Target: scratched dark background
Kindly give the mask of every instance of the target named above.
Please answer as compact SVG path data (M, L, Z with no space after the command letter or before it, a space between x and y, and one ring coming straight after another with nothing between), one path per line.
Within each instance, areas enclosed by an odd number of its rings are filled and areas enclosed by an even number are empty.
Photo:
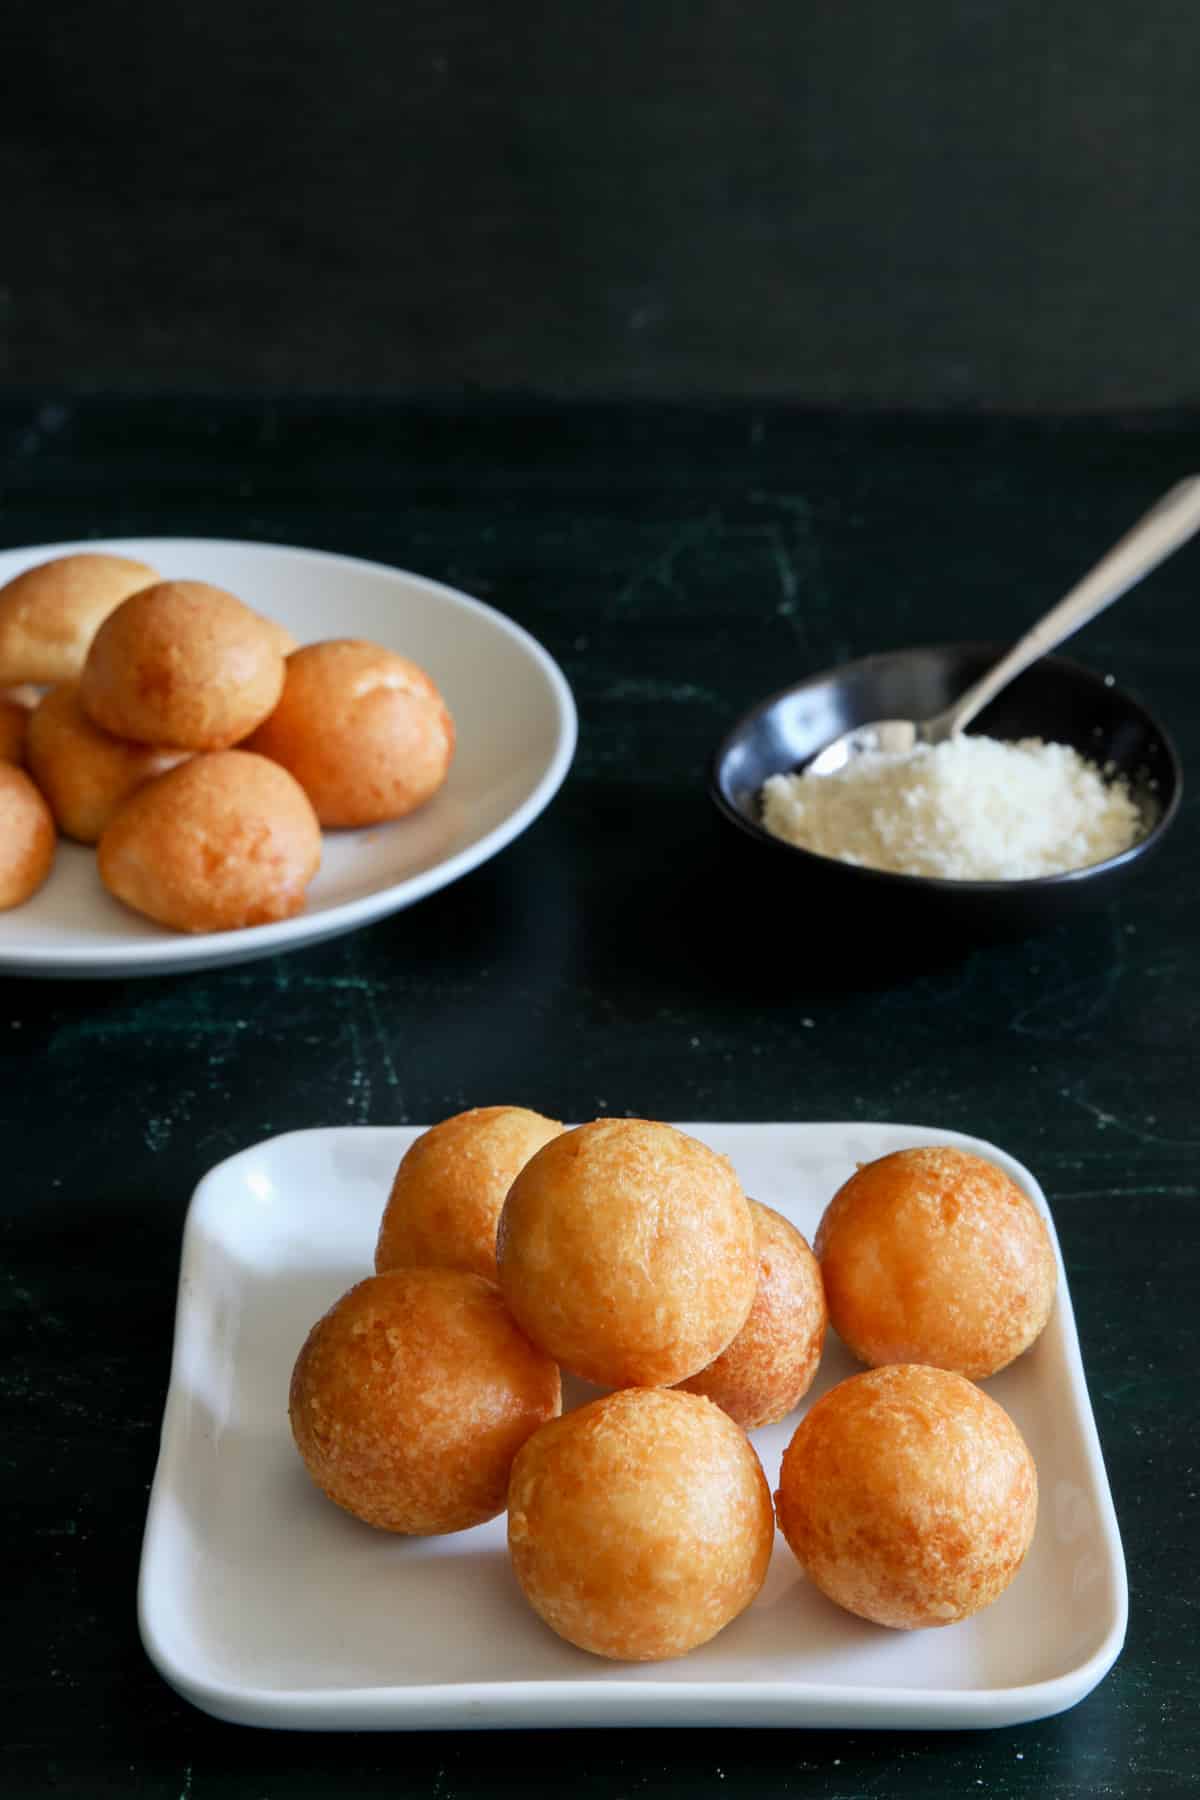
M0 981L0 1399L8 1608L21 1647L7 1689L5 1792L283 1800L312 1795L561 1793L564 1776L582 1797L997 1794L1033 1800L1187 1793L1198 1762L1195 1605L1197 1252L1195 801L1139 882L1099 914L1021 944L961 947L879 922L859 933L750 878L702 792L706 756L737 711L797 672L870 648L959 636L968 620L1011 634L1197 454L1195 425L827 418L653 405L433 408L378 402L114 401L103 396L45 406L0 401L7 535L28 543L86 531L248 533L411 564L486 597L530 627L562 662L581 707L579 758L555 805L508 852L421 906L313 951L196 977L94 984ZM191 1187L220 1158L268 1134L318 1124L417 1122L507 1096L570 1119L626 1110L689 1119L880 1119L954 1127L1002 1144L1039 1174L1056 1214L1129 1566L1133 1612L1125 1655L1091 1698L1045 1724L978 1734L706 1733L301 1738L219 1725L171 1695L141 1653L132 1609L140 1536L167 1376L180 1231ZM1187 768L1198 760L1196 566L1183 554L1088 630L1079 653L1144 695L1175 733Z
M1057 410L1189 404L1199 400L1194 299L1200 280L1200 228L1194 194L1200 132L1194 89L1200 21L1185 0L936 1L913 8L866 0L803 7L781 0L547 6L526 0L344 0L211 0L204 7L7 0L0 30L5 99L0 118L4 229L0 261L0 379L33 387L411 392L520 391L562 395L773 396L813 403Z
M888 5L528 5L213 0L203 8L10 0L0 20L0 544L171 531L307 543L421 570L489 600L532 630L562 663L581 707L579 756L555 805L506 853L414 910L295 957L151 982L0 983L0 1496L10 1657L0 1699L5 1794L197 1800L578 1793L580 1800L875 1795L1083 1800L1194 1793L1200 1760L1195 1579L1197 1468L1196 806L1189 790L1171 841L1115 905L1023 944L952 944L882 918L865 934L750 879L703 795L708 753L739 710L789 679L875 648L1017 632L1175 478L1200 464L1196 339L1199 14L1181 1ZM999 1142L1039 1174L1055 1210L1131 1577L1131 1636L1113 1674L1079 1707L1036 1726L980 1733L623 1733L311 1737L222 1726L174 1697L145 1660L133 1611L140 1538L166 1384L182 1220L196 1179L230 1151L293 1126L418 1121L505 1097L572 1119L609 1109L692 1119L882 1119L953 1127ZM1176 736L1190 784L1200 748L1196 551L1088 629L1076 653L1140 693Z

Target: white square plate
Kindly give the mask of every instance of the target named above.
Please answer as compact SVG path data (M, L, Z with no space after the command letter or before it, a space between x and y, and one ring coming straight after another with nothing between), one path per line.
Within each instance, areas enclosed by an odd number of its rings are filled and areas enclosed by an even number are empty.
M193 935L173 932L119 904L101 885L93 850L63 840L48 882L28 903L0 914L0 971L32 976L90 978L163 974L251 960L339 935L414 903L493 857L531 824L557 791L571 763L578 731L573 697L559 667L539 643L503 613L439 583L384 565L312 550L231 540L153 538L54 544L0 552L0 586L28 567L71 552L107 550L150 563L169 579L200 579L228 589L290 629L301 644L334 637L363 637L409 656L427 670L440 689L456 722L456 748L448 779L433 799L406 818L368 829L324 832L321 868L309 889L304 910L293 918L241 930Z
M371 1272L375 1233L396 1164L419 1128L315 1130L274 1138L219 1165L197 1187L185 1229L173 1365L140 1569L139 1614L144 1645L162 1674L182 1695L218 1717L259 1725L330 1729L637 1724L967 1727L1011 1724L1062 1711L1098 1684L1122 1648L1128 1609L1124 1564L1061 1264L1056 1310L1035 1348L987 1385L1024 1431L1040 1472L1040 1517L1028 1561L1009 1590L985 1613L942 1630L894 1633L841 1612L806 1583L781 1537L756 1603L713 1641L679 1662L633 1666L606 1663L560 1641L527 1609L508 1566L503 1518L463 1534L421 1541L379 1535L338 1510L313 1487L290 1441L286 1399L293 1360L311 1324L352 1282ZM1046 1208L1031 1174L995 1147L942 1130L866 1124L699 1125L683 1127L731 1158L748 1192L786 1214L811 1239L826 1201L858 1163L915 1143L954 1143L990 1156ZM771 1486L797 1417L753 1435ZM831 1335L812 1398L852 1371L848 1355Z

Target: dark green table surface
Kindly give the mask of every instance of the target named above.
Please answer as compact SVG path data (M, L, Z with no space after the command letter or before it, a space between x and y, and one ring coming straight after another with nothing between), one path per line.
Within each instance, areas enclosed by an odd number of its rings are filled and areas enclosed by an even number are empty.
M7 1690L2 1785L6 1793L225 1797L570 1792L585 1795L1178 1795L1196 1784L1197 1730L1197 1079L1192 1040L1200 985L1194 797L1145 875L1109 910L1025 943L961 948L879 928L868 940L749 886L704 797L706 757L725 727L755 697L854 654L921 641L1016 635L1175 477L1200 463L1200 420L1057 421L830 418L755 411L137 399L41 395L0 401L0 544L146 532L241 536L341 550L426 572L483 597L527 625L561 661L578 698L582 733L575 767L550 811L500 858L414 909L323 947L218 973L93 984L0 980L3 1134L0 1223ZM1097 1691L1068 1714L1027 1727L969 1734L722 1731L306 1737L217 1724L175 1697L143 1657L133 1613L138 1551L168 1371L181 1226L191 1189L206 1168L241 1146L296 1126L423 1121L506 1097L570 1119L627 1110L686 1120L875 1119L950 1126L999 1142L1038 1173L1056 1214L1128 1562L1132 1616L1125 1654ZM1083 634L1074 653L1139 692L1174 733L1187 771L1200 769L1200 551L1193 547Z

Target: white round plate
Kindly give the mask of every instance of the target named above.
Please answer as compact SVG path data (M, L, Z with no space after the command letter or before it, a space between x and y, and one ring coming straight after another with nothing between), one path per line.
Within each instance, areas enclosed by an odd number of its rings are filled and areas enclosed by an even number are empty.
M28 904L0 914L0 971L46 977L117 977L174 972L251 960L344 933L418 901L490 859L533 822L561 785L573 756L578 725L571 692L557 664L527 632L497 611L433 580L367 561L312 550L229 540L146 538L29 547L0 553L0 584L50 556L105 549L149 562L167 578L204 580L226 588L289 628L300 642L351 635L376 641L414 659L435 679L456 721L456 752L448 780L433 801L408 818L375 828L325 833L322 866L301 916L241 931L190 936L171 932L129 911L108 895L99 881L94 851L62 841L50 880Z

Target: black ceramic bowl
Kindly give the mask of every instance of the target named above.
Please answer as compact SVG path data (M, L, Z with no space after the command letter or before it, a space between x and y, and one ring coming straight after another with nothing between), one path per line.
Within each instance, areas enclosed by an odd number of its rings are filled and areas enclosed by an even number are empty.
M1003 739L1037 736L1071 745L1102 767L1110 765L1127 778L1149 828L1126 852L1089 867L1043 878L1008 881L959 881L903 875L839 862L775 839L760 824L759 790L770 775L797 771L829 741L848 729L876 719L932 717L946 708L1001 657L1006 645L957 644L879 654L812 677L762 702L743 717L723 741L713 759L709 791L720 812L755 845L767 879L801 883L796 898L838 916L846 909L874 916L880 927L916 918L974 933L1018 933L1042 928L1112 897L1161 843L1179 807L1183 776L1168 734L1138 702L1102 676L1062 657L1045 657L1017 679L973 722L972 731Z

